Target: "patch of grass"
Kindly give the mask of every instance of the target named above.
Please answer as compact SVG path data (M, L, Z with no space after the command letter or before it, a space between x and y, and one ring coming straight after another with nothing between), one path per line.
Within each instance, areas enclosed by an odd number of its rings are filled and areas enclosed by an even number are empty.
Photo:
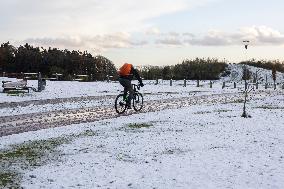
M191 151L190 149L184 150L183 150L179 148L176 148L172 149L167 149L160 154L165 155L179 154L183 154L187 153Z
M10 188L20 188L20 185L15 181L19 180L18 175L20 174L13 172L0 172L0 188L5 188L3 187Z
M284 109L284 107L272 106L259 106L255 108L262 109L272 109L270 110L275 109Z
M151 123L131 123L127 125L129 128L133 129L148 128L154 125L150 124Z
M46 163L54 160L58 160L60 156L60 152L57 148L62 145L69 143L78 138L87 137L96 135L96 132L91 130L87 130L77 135L70 135L62 137L54 138L46 140L41 140L29 142L26 142L22 144L16 145L12 145L10 149L4 151L0 151L0 188L2 187L15 188L19 188L21 180L21 173L11 170L20 170L31 169L46 164Z
M117 155L117 160L127 162L134 162L134 160L130 155L126 154L123 154L121 153Z
M212 112L208 111L196 111L198 112L194 112L193 114L198 114L196 115L203 114L207 114Z
M8 96L22 96L27 93L27 91L21 90L10 90L6 92Z
M231 112L233 110L229 110L221 109L220 110L216 110L213 112L219 112L217 113L226 112Z
M74 137L78 137L76 138L81 137L95 136L99 135L95 132L96 131L91 130L87 130L83 132L76 136Z
M225 104L232 103L244 103L244 100L242 99L237 99L232 101L231 101L227 103L223 103Z

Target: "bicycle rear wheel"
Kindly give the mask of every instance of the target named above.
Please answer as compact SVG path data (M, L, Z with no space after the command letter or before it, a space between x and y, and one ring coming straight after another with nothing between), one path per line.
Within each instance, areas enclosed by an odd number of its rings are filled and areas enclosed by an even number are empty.
M121 114L125 112L126 108L126 103L124 99L124 95L122 94L120 94L116 97L115 102L115 109L118 114Z
M133 107L135 111L140 111L143 107L143 97L141 93L134 93L133 103Z

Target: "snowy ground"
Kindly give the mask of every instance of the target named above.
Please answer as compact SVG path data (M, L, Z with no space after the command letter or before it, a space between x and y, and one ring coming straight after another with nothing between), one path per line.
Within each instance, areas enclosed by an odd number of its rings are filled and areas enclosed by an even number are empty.
M55 160L39 167L23 171L24 175L22 183L23 188L274 188L282 188L284 184L284 152L283 148L284 142L284 121L283 116L284 100L283 95L249 103L248 111L252 118L246 119L240 117L242 110L242 104L238 103L228 104L198 105L187 108L135 115L85 124L74 125L58 128L26 133L4 137L0 139L1 143L9 142L10 144L29 141L68 136L91 130L95 134L91 136L85 136L77 138L70 143L59 146L60 156ZM137 127L131 127L137 123Z
M36 92L31 92L27 94L23 94L18 96L11 96L5 93L0 93L0 115L4 116L13 115L18 115L30 113L54 111L58 110L75 109L85 107L92 107L106 105L112 105L114 101L114 97L123 89L118 82L90 82L86 83L82 82L60 81L61 82L53 81L47 81L46 90L40 93ZM212 90L209 86L209 81L200 81L200 87L196 87L196 81L187 81L187 87L183 87L183 81L173 81L173 86L170 86L170 82L160 80L158 85L155 85L155 81L145 81L145 86L140 90L144 94L145 100L153 100L185 97L202 95L207 94L217 94L240 91L243 85L239 83L238 89L233 89L233 84L227 84L227 88L222 89L222 83L214 82ZM28 86L36 87L37 83L36 81L28 81ZM12 106L7 102L16 102L17 104ZM52 99L57 99L58 102L52 104ZM50 100L45 103L44 100ZM3 81L8 79L2 78ZM28 101L30 103L23 103Z
M9 176L6 180L11 181L10 185L22 186L24 188L127 188L253 188L284 188L284 118L284 91L280 89L274 90L268 88L268 92L260 91L256 99L250 100L247 106L251 118L241 118L243 104L239 101L231 103L221 103L199 104L183 108L137 114L88 123L84 123L0 137L0 176ZM8 96L0 92L0 116L15 115L37 112L45 112L86 107L93 107L113 104L113 96L117 95L121 89L118 83L95 82L91 83L67 82L48 82L46 90L41 93L33 93L22 96ZM209 88L209 82L201 82L201 87L197 87L194 81L187 83L187 87L183 87L183 81L173 81L173 87L169 86L169 81L160 81L159 85L154 85L154 81L147 81L141 91L145 94L146 101L158 99L168 99L215 94L232 93L237 93L242 91L243 86L239 85L236 90L229 82L224 90L221 82L213 83L213 89ZM42 102L47 99L57 99L66 98L64 102L36 104L33 100ZM87 97L83 102L73 97ZM29 85L37 86L35 82L30 81ZM16 106L6 102L17 102ZM3 181L0 177L0 188ZM34 102L30 104L25 102Z
M46 89L40 93L31 91L30 93L13 96L1 92L2 88L0 88L0 116L18 115L30 113L45 112L72 109L76 109L86 107L93 107L105 105L112 105L114 100L112 99L123 89L118 82L86 82L88 83L73 81L47 81ZM242 92L244 88L244 82L237 82L237 88L235 89L232 81L227 81L224 90L222 87L223 83L218 81L214 81L211 89L208 81L200 81L200 87L196 87L196 81L186 81L186 87L183 87L185 81L174 81L171 87L170 85L170 81L159 80L159 84L155 85L155 81L145 81L145 86L140 90L144 95L145 100L154 100L176 98L214 94L231 93ZM37 87L37 81L28 81L28 86L33 87ZM14 79L0 78L0 82L4 80L16 80ZM264 90L264 84L260 84L258 88ZM279 90L282 86L278 85Z

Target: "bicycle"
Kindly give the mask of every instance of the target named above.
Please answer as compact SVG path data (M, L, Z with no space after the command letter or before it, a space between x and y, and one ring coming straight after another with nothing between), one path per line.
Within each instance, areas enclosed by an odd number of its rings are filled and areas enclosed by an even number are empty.
M141 110L143 107L143 96L140 92L139 94L140 86L138 86L140 85L132 84L134 92L132 102L133 109L137 112ZM129 99L129 93L128 91L125 95L124 91L121 92L124 92L120 94L116 97L115 102L115 109L118 114L121 114L125 112L127 108L127 102L126 104L128 97Z

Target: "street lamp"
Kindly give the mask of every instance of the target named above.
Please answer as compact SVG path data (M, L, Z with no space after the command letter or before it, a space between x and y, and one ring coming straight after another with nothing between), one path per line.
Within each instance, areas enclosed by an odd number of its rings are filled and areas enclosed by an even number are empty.
M245 75L243 75L245 82L245 90L247 90L247 79L248 75L247 68L246 64L244 64L244 73L243 74ZM251 41L247 40L243 40L243 43L246 50L248 49L249 43ZM246 55L246 61L248 61L247 58L248 60L247 56L247 52Z

